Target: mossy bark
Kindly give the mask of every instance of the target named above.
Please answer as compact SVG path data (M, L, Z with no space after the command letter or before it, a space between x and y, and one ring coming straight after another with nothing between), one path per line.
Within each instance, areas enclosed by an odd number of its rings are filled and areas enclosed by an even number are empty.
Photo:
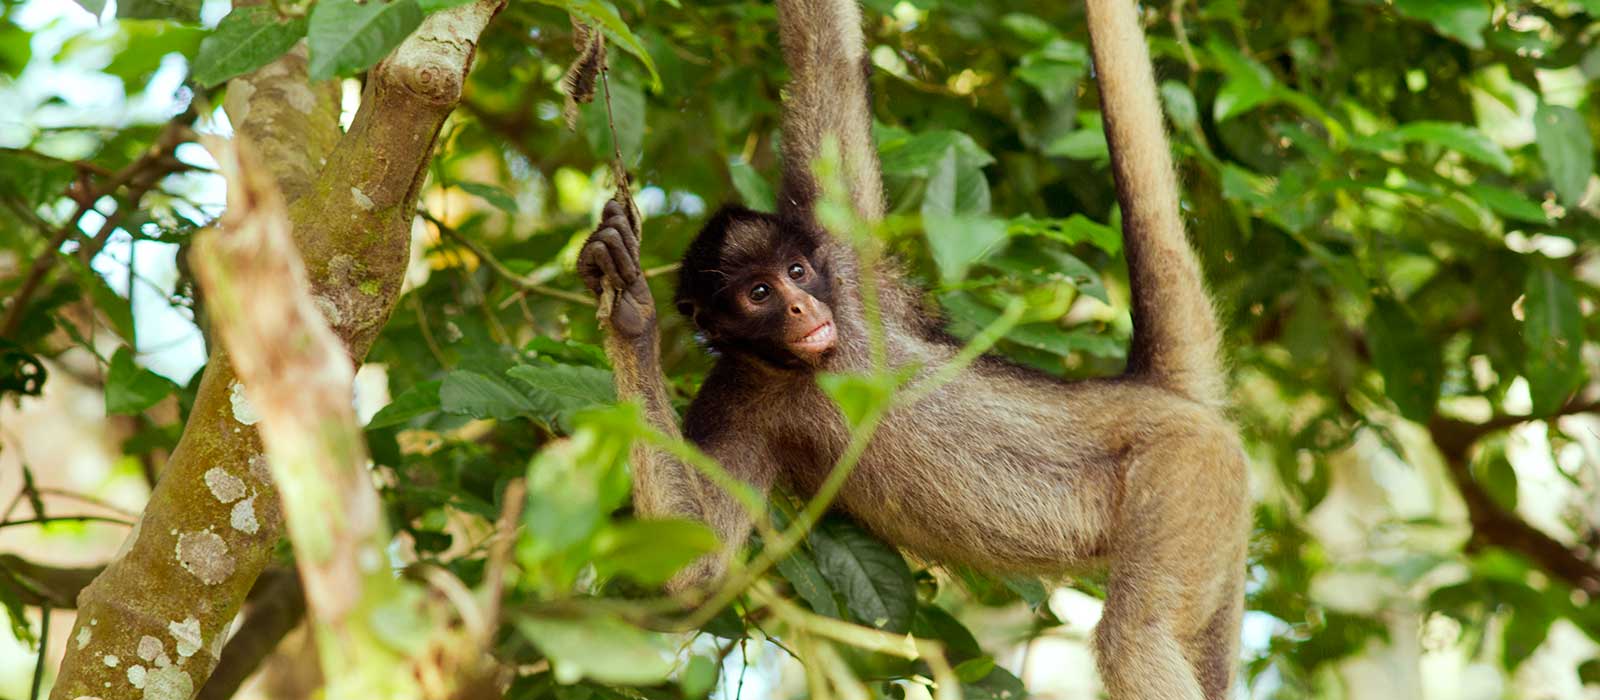
M361 108L347 134L337 132L338 96L336 83L308 84L304 56L297 51L231 85L228 106L240 138L253 140L277 189L287 193L294 241L305 264L314 305L328 321L354 367L366 353L398 299L406 268L414 206L440 127L458 101L480 32L501 5L499 0L484 0L436 13L370 73ZM223 349L213 347L188 424L139 522L115 560L80 596L78 619L51 695L54 700L144 698L183 700L193 697L210 673L247 592L271 558L284 524L279 500L255 425L257 417ZM295 542L300 555L318 554L316 541ZM336 591L307 589L312 607ZM294 499L311 483L283 484ZM350 518L351 512L334 502L333 510ZM381 526L381 510L369 513ZM236 312L251 313L248 302Z

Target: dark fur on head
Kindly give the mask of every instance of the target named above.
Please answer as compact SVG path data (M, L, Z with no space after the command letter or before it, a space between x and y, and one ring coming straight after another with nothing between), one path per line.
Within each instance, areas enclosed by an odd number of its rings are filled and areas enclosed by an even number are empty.
M831 268L822 244L825 233L813 226L791 223L775 215L729 204L716 211L688 247L683 258L674 300L676 308L694 325L710 348L721 355L747 353L779 367L794 367L801 364L786 348L781 335L783 316L780 308L754 316L740 308L734 295L740 293L754 277L765 271L781 269L793 260L804 258L815 273L802 288L828 307L834 304Z

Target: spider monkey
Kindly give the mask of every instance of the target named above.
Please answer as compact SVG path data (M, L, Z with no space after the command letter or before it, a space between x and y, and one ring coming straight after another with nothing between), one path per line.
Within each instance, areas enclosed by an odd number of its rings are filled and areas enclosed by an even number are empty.
M1004 572L1056 575L1098 563L1109 570L1108 594L1094 638L1098 668L1113 700L1225 698L1232 683L1242 608L1249 512L1245 456L1225 412L1218 323L1178 212L1178 191L1144 38L1132 0L1087 0L1088 20L1130 271L1134 333L1126 372L1120 377L1069 382L984 357L914 405L894 409L883 419L836 504L879 536L926 560ZM737 476L763 492L779 482L803 495L815 491L844 450L850 435L842 416L813 381L817 371L862 371L871 367L857 252L821 226L813 212L821 191L810 170L827 138L837 139L852 206L863 221L881 220L884 205L880 170L871 136L865 44L857 0L778 0L780 44L791 73L782 137L783 172L776 214L728 206L712 217L685 253L675 303L719 357L684 419L682 434ZM600 317L621 398L643 403L654 426L675 436L679 432L659 367L655 305L640 269L638 226L615 202L580 255L580 275L602 300ZM733 498L666 453L638 446L633 455L636 512L699 518L716 530L725 547L679 574L669 589L690 589L717 579L750 530L750 518ZM885 264L877 271L888 361L930 374L959 350L924 309L918 293Z

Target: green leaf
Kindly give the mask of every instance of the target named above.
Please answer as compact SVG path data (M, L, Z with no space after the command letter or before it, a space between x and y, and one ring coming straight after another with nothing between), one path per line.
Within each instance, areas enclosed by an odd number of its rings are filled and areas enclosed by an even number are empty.
M420 25L424 15L415 0L371 0L360 4L353 0L321 0L312 8L307 36L309 51L309 78L318 81L365 70L382 59Z
M624 163L631 167L641 163L646 125L646 101L643 91L613 73L610 82L611 117L615 120L616 136ZM596 158L608 161L614 157L611 128L608 124L604 91L593 101L580 107L581 123L586 138Z
M702 523L691 520L671 518L625 521L601 532L595 544L599 555L594 561L597 574L605 577L624 575L643 585L657 585L666 581L681 569L701 557L716 551L720 545L716 535Z
M1537 149L1548 176L1561 201L1571 207L1579 204L1588 186L1589 180L1595 169L1594 144L1582 114L1569 107L1541 103L1534 115Z
M1088 70L1089 61L1087 49L1083 45L1060 38L1054 38L1042 47L1023 55L1013 73L1017 78L1035 88L1048 105L1065 105L1075 96L1078 85Z
M593 367L578 365L553 364L549 365L520 365L507 370L506 375L517 380L528 388L527 396L545 415L560 415L600 405L608 405L617 402L611 371Z
M1515 512L1518 499L1518 477L1503 449L1487 450L1474 461L1472 472L1473 477L1483 488L1495 503L1507 512Z
M441 381L428 381L408 387L374 415L365 428L369 430L404 424L417 417L440 410L441 406Z
M168 55L177 54L192 60L208 32L198 27L186 26L163 20L124 20L117 23L118 30L125 38L124 44L103 71L122 80L125 91L131 94L143 90Z
M740 195L745 206L760 211L774 211L776 207L776 197L772 185L751 165L741 160L730 162L729 171L733 186Z
M452 371L446 376L439 390L440 409L447 413L469 416L482 419L489 418L504 420L531 414L539 408L526 394L506 380L467 370Z
M800 548L795 548L783 559L776 564L777 571L792 585L796 592L817 614L835 618L843 618L838 607L833 589L822 575L812 557Z
M1443 372L1438 346L1425 335L1419 323L1404 306L1388 297L1377 297L1366 323L1367 340L1372 363L1383 377L1385 393L1405 417L1422 423L1431 418L1440 390Z
M811 549L816 553L818 570L831 586L843 596L848 608L857 621L874 628L897 633L908 632L916 607L915 583L908 566L898 552L850 522L840 518L829 518L810 533Z
M1466 187L1467 193L1479 202L1503 217L1528 223L1547 224L1550 219L1540 205L1520 193L1509 189L1487 185L1473 184Z
M193 78L205 87L215 86L234 77L249 73L279 58L307 33L309 21L305 16L282 21L273 9L267 6L250 6L233 9L201 43L194 63Z
M177 387L170 381L136 364L131 350L123 345L114 353L105 381L105 395L106 411L108 415L135 415L149 408L175 391Z
M1538 649L1548 635L1554 616L1548 606L1537 604L1509 606L1509 617L1503 633L1503 667L1509 671L1514 670Z
M31 47L32 34L7 20L0 19L0 75L17 76L25 68L32 56Z
M1584 338L1582 313L1576 293L1566 277L1549 266L1539 265L1530 269L1524 286L1524 342L1526 350L1524 374L1529 383L1534 415L1548 415L1559 409L1584 380L1581 348Z
M1182 83L1170 80L1163 82L1160 86L1160 95L1164 106L1169 118L1177 128L1185 130L1194 130L1199 128L1199 110L1195 97L1188 87Z
M1003 668L995 667L980 681L962 684L963 697L967 700L1025 700L1028 696L1027 690L1016 676Z
M1109 152L1104 133L1100 129L1086 128L1079 128L1056 139L1044 147L1043 153L1048 156L1064 157L1072 159L1099 163L1109 159Z
M625 461L632 443L626 435L585 425L567 439L553 441L535 456L527 470L528 501L523 518L526 533L517 546L517 559L528 572L526 578L537 587L553 590L565 590L592 556L597 546L596 538L609 519L609 515L627 499L629 481Z
M202 0L119 0L117 4L117 16L122 19L168 19L190 23L199 22ZM84 5L85 9L89 9L93 12L89 5ZM105 6L102 1L99 6Z
M969 629L955 617L941 607L930 603L919 606L911 632L915 637L937 639L944 643L950 661L957 663L984 655L981 647Z
M1213 107L1213 118L1218 122L1223 122L1273 100L1276 81L1270 70L1253 58L1244 54L1227 42L1215 39L1208 43L1207 47L1227 79L1214 100Z
M474 182L457 182L456 185L468 193L483 199L493 206L503 211L514 214L520 211L515 198L503 188L491 184Z
M928 177L952 148L956 150L959 167L980 169L995 162L993 156L980 146L969 136L958 131L938 130L914 134L887 126L875 129L880 151L881 170L887 175L914 177Z
M883 410L889 403L897 384L896 378L892 376L861 373L820 373L816 378L818 385L839 408L852 428L860 425L873 413Z
M953 284L963 279L970 267L996 249L1007 237L1007 228L1004 221L988 217L966 216L928 216L923 219L925 232L933 258L940 272L941 282L947 285Z
M692 655L678 679L684 698L691 700L707 697L716 686L719 674L719 668L717 662L708 657L700 655Z
M651 685L666 680L672 669L672 650L658 635L645 632L607 613L582 609L576 611L542 612L523 615L516 620L516 628L549 658L557 681L566 685L587 678L604 683L627 685Z
M962 662L956 665L954 672L963 683L973 683L981 680L989 675L996 667L994 659L988 656L979 656Z
M1393 5L1402 14L1430 23L1441 34L1454 39L1470 48L1479 49L1484 47L1482 32L1491 19L1490 6L1482 0L1394 0Z

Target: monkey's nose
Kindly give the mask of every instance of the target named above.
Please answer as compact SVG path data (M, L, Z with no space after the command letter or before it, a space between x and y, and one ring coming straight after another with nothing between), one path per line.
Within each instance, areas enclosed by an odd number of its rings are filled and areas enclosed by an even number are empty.
M790 310L789 308L790 313L799 316L804 314L801 308L798 304L794 304L796 305L791 305Z

